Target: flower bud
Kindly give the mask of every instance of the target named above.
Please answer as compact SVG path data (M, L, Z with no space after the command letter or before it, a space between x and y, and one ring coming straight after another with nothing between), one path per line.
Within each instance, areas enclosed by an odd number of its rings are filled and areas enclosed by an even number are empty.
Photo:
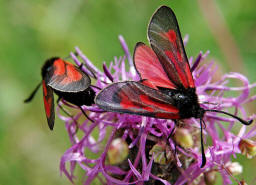
M248 139L241 139L241 142L240 140L238 147L239 145L239 149L240 149L242 154L247 156L247 158L251 158L256 155L256 144L252 141Z
M216 171L210 170L212 171L208 171L204 173L204 180L206 185L214 185L216 182L217 174L216 176Z
M175 132L174 137L175 141L181 146L185 148L189 148L192 147L194 142L193 141L192 136L189 131L188 129L182 128L177 128Z
M233 175L238 175L242 173L243 169L243 167L237 162L229 162L231 161L227 162L225 166L228 171Z
M240 185L249 185L243 180L241 180L240 183Z
M109 149L107 153L108 159L110 164L113 165L120 163L127 158L129 150L128 145L125 141L120 138L115 138L111 143Z

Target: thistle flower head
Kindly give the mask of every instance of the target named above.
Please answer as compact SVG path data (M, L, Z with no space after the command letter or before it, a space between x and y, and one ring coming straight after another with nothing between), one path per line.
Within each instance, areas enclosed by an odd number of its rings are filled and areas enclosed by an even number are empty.
M93 122L83 118L83 114L79 112L71 118L65 117L59 112L59 117L64 121L70 140L72 146L65 152L61 159L60 165L60 169L73 183L75 178L74 172L75 168L80 167L84 172L85 177L84 184L88 184L97 179L102 184L153 184L161 182L166 185L173 184L180 185L186 183L198 182L215 183L212 177L216 173L216 169L226 169L231 166L231 157L244 151L246 146L241 149L241 140L246 141L256 135L256 126L248 127L236 124L237 120L222 115L215 112L206 112L204 118L205 126L203 134L206 139L211 140L212 145L206 145L205 151L207 162L204 168L200 168L201 162L200 139L200 125L199 120L193 118L184 120L179 120L176 125L172 120L167 120L103 111L95 105L91 106L83 106L83 108ZM256 83L250 84L246 77L237 73L232 73L224 74L221 79L213 82L214 74L217 70L213 62L207 63L203 63L208 54L201 52L195 60L191 57L189 61L196 86L197 94L202 108L207 109L223 110L232 114L241 116L244 120L255 119L255 114L249 117L246 112L243 105L256 99L256 96L249 96L250 89L256 86ZM123 57L116 58L107 66L104 62L102 70L97 68L77 47L76 50L77 56L71 53L72 58L77 65L84 64L82 69L93 78L96 78L92 86L96 93L111 83L127 80L139 81L139 77L136 72L133 62L124 39L120 35L119 39L125 54ZM230 170L217 170L221 174L224 184L231 184ZM238 87L229 87L229 80L234 79L241 81L242 85ZM228 96L225 92L234 91L240 93L236 96ZM75 109L76 107L68 105Z

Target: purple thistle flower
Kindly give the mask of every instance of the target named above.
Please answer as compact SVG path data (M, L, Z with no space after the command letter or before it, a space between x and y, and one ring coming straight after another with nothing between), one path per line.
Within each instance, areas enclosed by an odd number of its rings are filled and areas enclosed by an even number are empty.
M249 127L239 125L240 130L234 129L236 120L213 112L207 112L204 117L205 124L204 135L205 138L211 139L213 145L209 145L205 151L207 162L204 168L200 168L201 162L200 139L200 124L198 120L193 118L179 121L177 126L176 126L172 120L167 120L151 118L134 115L105 112L95 105L91 106L83 106L83 109L94 122L82 118L83 114L79 112L71 118L63 116L57 109L60 118L64 121L70 140L72 146L65 152L60 161L60 171L65 174L71 182L75 181L74 169L79 166L85 173L84 184L90 184L96 179L102 184L154 184L161 182L166 185L174 184L179 185L192 182L198 184L215 180L214 176L217 171L221 174L224 184L230 184L233 177L239 170L233 169L237 165L231 162L231 157L241 153L251 156L256 154L256 144L248 140L256 135L256 125ZM248 116L244 108L244 104L255 100L256 96L249 96L250 89L256 86L256 83L250 84L246 77L237 73L230 73L226 74L218 81L213 82L213 76L217 69L212 61L208 64L202 64L209 52L207 51L204 55L201 51L196 59L190 58L189 62L192 70L198 95L202 108L207 109L223 110L231 112L236 115L239 114L244 120L254 119L256 115ZM81 62L85 65L81 68L93 78L97 78L92 86L96 92L113 82L128 80L140 80L133 65L132 59L127 46L122 36L118 36L125 54L125 57L115 57L108 67L104 62L102 71L96 67L77 47L76 50L77 56L71 53L71 57L78 66ZM243 85L239 87L229 87L229 80L234 79L241 81ZM239 92L239 95L235 97L225 95L229 91ZM177 128L172 137L168 140L167 139L175 126ZM63 102L66 105L74 109L75 107ZM125 68L127 60L130 68ZM221 133L217 132L221 129Z

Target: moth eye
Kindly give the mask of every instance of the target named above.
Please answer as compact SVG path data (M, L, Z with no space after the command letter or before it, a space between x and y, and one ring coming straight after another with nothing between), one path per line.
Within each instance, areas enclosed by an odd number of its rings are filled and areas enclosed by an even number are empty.
M185 98L184 95L179 94L178 97L180 99L184 99Z
M53 66L50 66L46 68L47 73L48 72L52 70Z

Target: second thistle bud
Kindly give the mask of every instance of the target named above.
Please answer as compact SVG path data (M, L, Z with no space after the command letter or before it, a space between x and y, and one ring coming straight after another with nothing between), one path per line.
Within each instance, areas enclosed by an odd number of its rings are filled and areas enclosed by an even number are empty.
M251 158L256 155L256 144L252 141L248 139L241 139L241 142L240 140L238 147L239 145L239 149L240 149L242 154L247 156L247 158Z
M233 175L238 175L242 173L243 169L243 167L237 162L229 162L231 161L227 162L225 166L228 171Z
M121 162L127 158L129 150L128 145L125 141L120 138L117 138L112 141L108 151L107 154L109 162L109 163L113 165L121 163Z
M174 135L174 139L176 142L177 143L181 146L185 148L189 148L193 146L194 143L193 140L192 136L188 129L182 128L177 128Z
M204 180L206 185L214 185L216 183L217 177L216 171L212 170L210 171L208 171L204 173Z

